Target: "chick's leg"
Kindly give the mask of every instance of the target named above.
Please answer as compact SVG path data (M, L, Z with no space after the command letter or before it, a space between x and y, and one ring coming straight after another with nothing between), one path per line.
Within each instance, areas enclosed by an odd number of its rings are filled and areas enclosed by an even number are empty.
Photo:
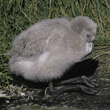
M92 88L99 86L98 85L98 84L95 83L85 76L81 76L83 77L79 77L77 78L71 79L64 81L61 82L57 84L57 86L66 84L70 84L70 83L74 84L78 84L79 85L75 85L71 87L66 87L59 89L54 89L53 84L53 82L50 82L49 85L49 90L51 93L52 94L58 94L63 93L69 91L81 91L88 94L95 94L98 92ZM82 84L84 85L81 85Z
M98 84L95 83L90 79L85 76L81 76L83 77L79 77L67 80L59 82L60 83L56 84L57 86L67 84L73 83L74 84L83 84L89 87L93 87L91 88L96 87L98 87Z

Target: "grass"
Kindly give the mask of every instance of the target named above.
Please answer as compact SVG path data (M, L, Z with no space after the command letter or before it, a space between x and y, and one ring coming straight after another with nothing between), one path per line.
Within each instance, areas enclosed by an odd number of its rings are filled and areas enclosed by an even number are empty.
M98 48L106 48L107 50L106 52L100 50L100 54L99 52L98 56L94 56L94 58L97 58L104 54L109 55L110 53L110 49L107 49L108 48L110 48L110 0L90 0L92 1L86 0L44 0L1 0L0 3L0 11L1 9L0 18L0 89L5 89L7 86L9 89L12 84L17 81L14 81L12 76L9 70L8 63L10 56L5 53L10 52L12 49L11 43L12 43L14 37L33 24L44 19L50 18L51 20L52 18L67 17L70 21L73 17L81 15L90 17L94 21L98 24L98 28L95 43L94 41L95 46L101 46ZM108 67L107 73L110 73L110 63Z

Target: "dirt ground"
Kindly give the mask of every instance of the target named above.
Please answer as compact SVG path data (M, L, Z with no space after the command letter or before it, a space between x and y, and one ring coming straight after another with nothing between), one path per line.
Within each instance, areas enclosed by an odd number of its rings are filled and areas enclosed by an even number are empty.
M4 97L0 98L0 102L2 102L0 105L1 106L1 110L37 110L48 110L46 109L55 110L110 110L110 46L109 48L105 47L95 47L92 54L90 57L90 59L88 59L71 67L65 74L61 79L54 81L54 83L58 82L61 80L68 79L72 77L76 77L84 75L88 77L93 78L98 85L99 83L99 87L95 88L98 91L97 94L93 95L86 94L79 91L75 92L71 91L65 93L54 95L49 95L51 96L45 95L44 96L45 88L49 85L42 83L33 83L25 80L21 78L19 78L19 80L16 84L12 86L11 91L13 91L13 93L12 94L17 91L13 90L14 87L17 86L16 89L19 89L19 94L22 94L20 95L14 95L8 98L9 97ZM25 83L28 88L22 86L20 85L24 85ZM19 77L15 77L14 80L17 80L18 78ZM8 90L5 91L9 92ZM109 52L109 54L106 53ZM80 70L79 68L80 66Z

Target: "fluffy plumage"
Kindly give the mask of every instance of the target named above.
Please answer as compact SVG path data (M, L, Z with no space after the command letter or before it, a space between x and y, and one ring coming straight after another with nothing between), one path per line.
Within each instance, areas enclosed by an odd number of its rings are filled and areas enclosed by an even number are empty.
M77 62L81 61L81 59L91 52L93 48L93 40L94 42L97 26L97 24L87 17L81 16L79 16L69 21L65 18L61 18L49 19L39 22L33 25L29 28L17 36L15 38L13 42L14 51L13 52L11 58L9 62L10 71L17 75L21 75L25 78L29 80L38 81L48 81L53 79L54 78L58 78L62 76L64 72L71 64L75 64Z

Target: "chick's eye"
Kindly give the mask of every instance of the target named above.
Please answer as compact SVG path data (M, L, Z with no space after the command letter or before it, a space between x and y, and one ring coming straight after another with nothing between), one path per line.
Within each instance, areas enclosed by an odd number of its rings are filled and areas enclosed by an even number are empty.
M87 35L87 37L90 37L90 35Z

